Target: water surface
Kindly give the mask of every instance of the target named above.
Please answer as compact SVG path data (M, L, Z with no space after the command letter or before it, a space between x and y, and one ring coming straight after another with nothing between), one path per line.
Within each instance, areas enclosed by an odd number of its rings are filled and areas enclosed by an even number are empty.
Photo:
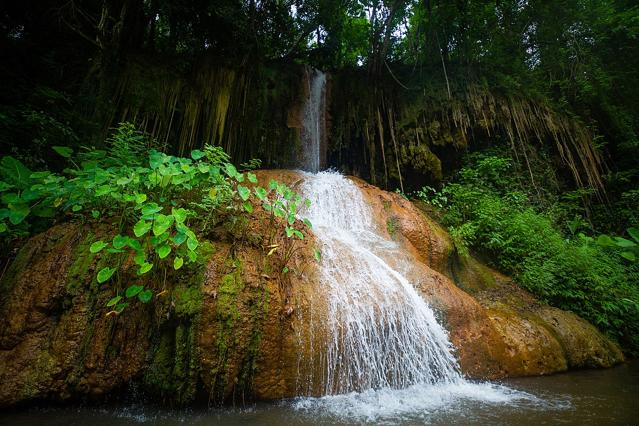
M399 424L403 425L432 424L438 425L459 424L513 424L517 425L572 424L639 425L639 362L633 361L627 364L607 370L585 370L545 377L512 379L497 383L470 384L467 389L446 389L440 385L429 390L427 386L398 391L383 391L319 398L308 398L222 409L169 410L152 405L134 404L115 406L56 408L36 408L0 414L0 425L42 426L105 425L251 425L312 425ZM477 391L484 393L480 399Z

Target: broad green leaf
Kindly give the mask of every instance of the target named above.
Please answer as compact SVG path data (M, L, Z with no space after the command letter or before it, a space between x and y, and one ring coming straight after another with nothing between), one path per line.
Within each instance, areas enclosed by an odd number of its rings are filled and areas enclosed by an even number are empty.
M147 200L147 195L143 193L136 193L135 196L135 200L136 204L141 204Z
M176 223L182 223L186 220L188 212L186 209L182 208L177 208L179 209L172 208L172 214L175 219Z
M93 253L98 253L108 245L109 244L102 241L103 240L99 240L95 242L90 246L90 252Z
M634 253L627 251L625 251L620 253L621 256L630 261L633 261L633 263L636 259L636 257Z
M286 236L289 238L293 236L293 228L286 226L285 229Z
M107 185L102 185L96 189L95 196L100 197L108 194L112 192L113 188L111 186Z
M183 262L184 262L182 257L175 257L173 265L174 269L177 270L181 268L183 266Z
M0 181L0 192L3 192L8 190L12 188L12 186L7 183L3 181Z
M116 305L122 298L122 296L118 296L120 295L114 297L107 302L106 306L109 307Z
M305 239L304 238L304 236L301 231L297 230L293 230L293 234L298 238L301 240Z
M163 259L169 255L171 251L171 247L167 244L164 244L160 246L155 250L160 258Z
M124 236L117 234L119 235L114 236L112 242L113 247L118 250L123 248L127 245L128 239L128 237Z
M321 260L321 251L319 249L315 248L314 251L314 256L316 260L316 261L320 262Z
M157 204L158 203L153 202L147 204L142 207L142 215L151 215L157 213L162 210L162 207Z
M98 283L103 283L110 279L113 274L116 270L116 268L105 267L99 271L97 275L97 279Z
M152 291L148 289L145 289L145 290L139 293L138 295L138 299L143 303L147 303L152 299L153 295Z
M127 288L125 294L127 298L131 298L137 295L138 294L143 290L144 286L142 285L132 285Z
M243 201L247 201L250 195L250 191L247 187L240 185L237 186L237 191L239 195Z
M615 243L613 239L609 236L604 234L599 236L596 241L597 244L604 247L609 246L615 246Z
M141 251L136 251L136 255L134 257L134 263L140 266L144 265L146 262L146 257L144 252L140 250Z
M621 237L615 237L614 240L615 240L615 244L619 247L625 248L634 247L637 245L634 242Z
M274 210L274 212L275 216L283 218L285 216L285 212L282 208L276 207Z
M265 199L267 195L267 191L264 188L260 187L255 187L254 190L255 193L258 198L258 199L263 200Z
M197 259L197 254L196 252L192 250L188 250L187 255L190 261L191 262L195 262Z
M229 163L227 163L225 167L225 171L228 176L232 178L234 178L236 177L238 173L237 170L233 164Z
M140 267L137 273L138 275L142 275L146 273L152 269L153 265L153 264L145 262Z
M29 207L25 204L20 204L16 205L10 204L9 207L9 213L8 217L11 224L16 225L20 223L29 215L30 211Z
M2 195L1 199L4 204L18 204L23 203L23 201L19 194L14 192L10 192L12 193L7 193Z
M243 208L249 213L253 213L253 205L248 201L247 201L243 203Z
M52 146L52 149L57 153L63 157L68 158L70 158L73 153L73 151L71 148L63 146Z
M247 174L247 178L249 182L253 183L257 183L257 178L255 174L250 172L248 173Z
M132 238L127 237L127 240L126 245L131 248L137 252L141 251L142 249L141 243L137 240Z
M72 209L73 212L77 212L81 210L82 210L82 206L77 204L73 206Z
M191 156L194 160L198 160L204 157L205 155L205 153L203 151L199 150L194 150L191 152Z
M28 189L32 184L31 176L33 172L29 169L20 161L10 156L4 156L0 162L0 173L8 183L20 189Z
M276 190L278 188L279 184L276 180L272 179L269 182L269 189L272 190Z
M288 223L289 225L293 225L295 222L295 218L294 214L289 214L287 218Z
M209 190L208 196L212 198L215 198L217 194L217 188L213 187Z
M312 224L310 220L306 218L305 219L304 217L303 222L309 229L312 229Z
M120 304L116 305L115 310L120 313L127 307L128 307L129 304L125 302L126 303L118 303Z
M192 251L196 250L199 244L197 240L197 239L189 237L187 240L187 247Z
M2 222L0 222L0 233L6 232L8 228L6 224Z
M282 272L282 273L287 274L289 271L289 269L287 266L283 267Z
M134 232L135 236L139 238L140 237L146 234L152 227L152 223L141 219L134 226Z
M639 229L632 227L627 229L628 234L639 244Z
M155 218L153 225L153 234L157 236L162 234L169 229L172 225L174 221L174 217L172 215L168 215L158 214Z
M177 233L176 233L174 237L171 238L171 241L177 246L181 245L183 242L187 240L187 236L185 233L179 232Z
M92 210L91 214L94 219L98 219L100 216L100 212L97 210Z

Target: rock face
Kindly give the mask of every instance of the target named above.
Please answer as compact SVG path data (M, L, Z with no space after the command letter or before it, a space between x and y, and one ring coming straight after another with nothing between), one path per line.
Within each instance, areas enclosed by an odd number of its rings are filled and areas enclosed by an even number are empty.
M60 401L85 398L102 398L134 383L154 399L170 403L241 401L246 398L273 399L295 395L299 371L314 368L299 362L311 349L298 338L309 324L302 320L310 298L317 290L317 263L313 258L314 237L308 233L290 262L291 274L278 274L277 256L269 257L257 238L266 232L263 223L250 230L252 237L238 240L225 235L212 235L195 267L146 279L142 283L162 294L148 304L133 304L120 316L107 316L106 302L119 290L140 279L125 268L114 284L97 284L95 274L109 259L88 252L91 242L113 234L109 227L95 228L63 223L27 241L0 283L0 407L38 400ZM624 360L620 348L575 314L543 305L504 276L470 259L457 258L447 233L408 200L356 180L389 235L415 256L416 264L410 279L441 315L453 343L463 372L469 377L482 378L548 374L581 367L607 367ZM294 187L303 177L293 172L258 172L261 181L274 177Z

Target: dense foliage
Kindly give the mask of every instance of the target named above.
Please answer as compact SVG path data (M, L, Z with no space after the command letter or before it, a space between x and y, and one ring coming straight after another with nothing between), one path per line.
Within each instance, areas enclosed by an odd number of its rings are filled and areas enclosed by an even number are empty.
M295 248L295 239L305 239L300 228L312 226L307 219L299 220L297 214L304 205L301 198L285 185L272 180L266 188L258 185L256 174L239 172L225 152L217 147L206 146L203 150L193 150L189 158L171 156L156 150L152 142L130 124L122 124L108 141L108 151L87 149L74 155L70 148L57 146L53 149L74 166L59 174L48 171L33 172L13 157L2 157L0 172L0 194L0 234L4 245L9 244L12 237L28 236L32 231L46 228L55 220L68 219L110 224L119 232L109 240L97 240L89 246L90 253L107 252L109 261L98 270L96 278L99 284L108 282L125 263L132 258L139 277L155 270L164 271L168 268L176 270L197 260L200 243L197 235L208 235L215 226L224 225L236 239L248 240L249 221L269 220L269 234L258 243L271 255L279 248L279 232L285 235L278 268L285 275L288 271L287 264ZM130 284L122 294L115 295L108 305L114 307L114 313L120 313L128 304L124 298L136 297L143 302L150 301L154 293L140 284ZM268 213L265 219L254 213L254 204ZM284 222L283 228L276 226L277 217Z
M579 216L569 216L569 212L583 210L570 195L541 202L529 185L522 183L510 157L483 154L470 157L467 165L460 170L454 181L444 186L440 192L427 187L417 193L418 197L443 210L443 220L448 226L458 252L464 256L471 250L488 259L499 269L514 276L517 281L537 296L555 306L575 312L593 323L635 352L639 350L639 267L634 252L639 241L639 230L629 228L629 239L595 234L586 221Z

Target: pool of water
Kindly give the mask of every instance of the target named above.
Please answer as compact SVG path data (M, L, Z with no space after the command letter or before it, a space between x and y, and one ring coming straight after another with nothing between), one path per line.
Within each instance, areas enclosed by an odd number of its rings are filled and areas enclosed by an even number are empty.
M260 425L399 424L501 424L532 425L557 424L639 424L639 362L635 361L607 370L585 370L545 377L511 379L496 383L465 383L442 386L416 386L402 390L382 390L320 398L300 398L272 403L260 403L240 408L177 410L170 410L147 404L133 404L114 406L55 408L49 407L36 407L24 410L0 413L0 425L55 426L89 425L93 426L112 425Z

